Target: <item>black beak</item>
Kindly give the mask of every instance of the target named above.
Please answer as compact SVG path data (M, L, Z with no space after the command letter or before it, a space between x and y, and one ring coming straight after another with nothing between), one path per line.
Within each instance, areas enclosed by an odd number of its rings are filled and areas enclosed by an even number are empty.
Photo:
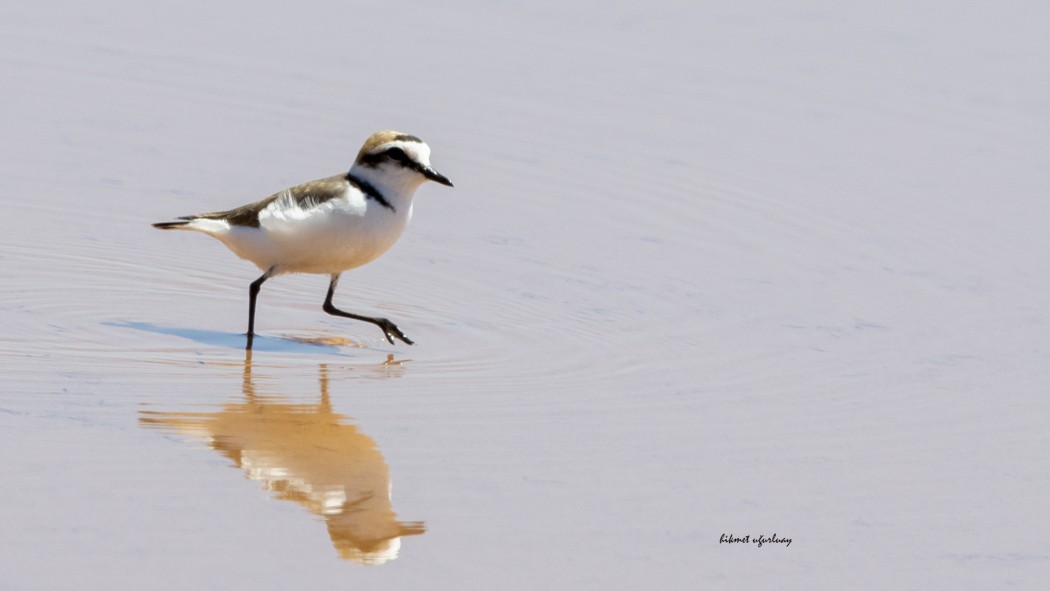
M446 186L453 187L453 184L448 178L434 170L433 168L427 167L422 171L426 178Z

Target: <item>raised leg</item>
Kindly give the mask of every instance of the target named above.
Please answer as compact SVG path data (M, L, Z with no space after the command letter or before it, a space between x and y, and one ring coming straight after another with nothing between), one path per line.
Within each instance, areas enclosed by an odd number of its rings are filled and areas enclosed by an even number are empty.
M256 304L256 300L262 284L272 275L274 269L272 267L261 276L250 284L249 291L249 319L246 350L251 350L253 345L254 333L254 324Z
M349 313L335 308L332 303L332 299L339 280L340 274L332 274L330 284L325 301L323 305L323 310L329 314L363 321L375 324L383 331L385 336L390 343L394 344L394 337L410 345L414 344L396 325L387 319L370 317Z

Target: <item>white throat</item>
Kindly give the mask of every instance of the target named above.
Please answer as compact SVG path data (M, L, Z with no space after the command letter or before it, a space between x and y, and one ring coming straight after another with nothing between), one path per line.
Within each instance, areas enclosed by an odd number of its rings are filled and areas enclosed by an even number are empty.
M360 166L355 164L349 171L353 177L366 181L382 194L384 198L397 208L399 204L409 206L416 190L427 180L411 170L397 169L392 170L386 166L376 167Z

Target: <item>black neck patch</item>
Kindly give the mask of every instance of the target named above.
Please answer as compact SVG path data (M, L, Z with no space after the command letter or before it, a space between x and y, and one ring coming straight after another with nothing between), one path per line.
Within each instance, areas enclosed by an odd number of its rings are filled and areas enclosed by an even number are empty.
M350 173L347 173L346 178L351 184L355 186L365 194L367 198L370 198L392 211L396 211L394 207L379 191L375 186L365 180Z

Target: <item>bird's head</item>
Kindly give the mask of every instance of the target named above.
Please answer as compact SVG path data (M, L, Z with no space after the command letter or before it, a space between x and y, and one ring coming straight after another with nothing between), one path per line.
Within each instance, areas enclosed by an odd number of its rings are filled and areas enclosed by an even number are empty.
M430 147L416 136L400 132L387 130L372 134L365 142L358 155L353 168L366 174L372 179L387 185L409 188L413 189L428 179L447 186L454 186L449 179L435 170L430 163Z

